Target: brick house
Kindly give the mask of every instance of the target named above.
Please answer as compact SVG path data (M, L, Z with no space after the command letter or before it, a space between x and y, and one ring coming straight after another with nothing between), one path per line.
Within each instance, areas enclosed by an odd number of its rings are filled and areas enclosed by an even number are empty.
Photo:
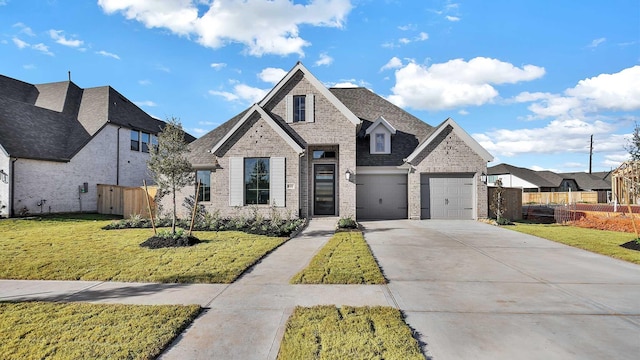
M156 135L165 123L151 117L115 90L109 86L83 89L70 81L34 85L0 75L0 217L4 217L28 213L32 214L55 212L97 212L96 184L130 186L141 186L143 179L150 180L147 171L148 150L150 145L157 141Z
M298 62L287 74L262 100L192 143L189 158L202 185L198 198L208 211L229 217L255 210L268 217L272 211L303 217L330 216L355 217L359 219L471 219L487 217L487 187L481 179L493 157L450 118L434 128L365 88L327 88ZM184 188L181 196L193 195L196 188Z

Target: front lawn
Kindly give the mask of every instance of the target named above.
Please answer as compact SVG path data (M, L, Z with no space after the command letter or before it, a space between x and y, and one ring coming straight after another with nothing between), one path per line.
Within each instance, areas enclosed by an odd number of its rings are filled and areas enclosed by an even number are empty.
M294 276L290 281L294 284L385 284L386 280L380 270L361 232L337 232L311 261L309 266Z
M0 279L80 280L180 283L230 283L266 254L288 239L247 234L240 232L194 232L203 243L190 247L153 249L143 248L138 245L154 234L150 229L101 230L111 221L86 218L47 217L42 219L12 219L0 221L0 259Z
M404 321L400 312L390 307L353 307L345 306L338 308L331 306L318 306L310 308L297 307L287 323L285 332L278 355L278 360L317 359L401 359L405 360L418 359L425 359L420 349L417 341L413 338L411 330Z
M158 306L89 304L83 303L48 303L38 302L6 303L0 302L0 327L2 331L2 340L0 344L0 359L8 359L151 359L157 356L196 318L201 308L197 305L187 306L170 305Z
M631 250L619 246L634 239L636 235L622 232L607 231L555 224L531 224L517 223L516 226L510 226L505 228L536 236L586 250L616 258L638 264L640 264L640 251Z

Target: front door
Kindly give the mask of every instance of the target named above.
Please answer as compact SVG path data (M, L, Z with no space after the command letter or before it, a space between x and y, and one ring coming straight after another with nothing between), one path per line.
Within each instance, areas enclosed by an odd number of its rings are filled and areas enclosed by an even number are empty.
M316 164L314 167L314 215L335 215L335 164Z

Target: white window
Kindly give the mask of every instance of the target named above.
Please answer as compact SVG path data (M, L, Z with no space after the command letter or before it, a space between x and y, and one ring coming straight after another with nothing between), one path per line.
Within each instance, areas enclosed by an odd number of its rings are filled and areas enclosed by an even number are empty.
M381 128L377 131L371 134L370 137L371 138L370 151L371 154L391 154L391 139L390 133Z
M237 157L233 157L229 159L229 171L230 177L229 200L230 206L260 205L269 205L279 207L285 207L285 189L286 185L285 168L285 157L257 158L249 157L245 158Z
M375 136L375 152L377 153L381 153L385 152L385 134L383 133L376 133Z

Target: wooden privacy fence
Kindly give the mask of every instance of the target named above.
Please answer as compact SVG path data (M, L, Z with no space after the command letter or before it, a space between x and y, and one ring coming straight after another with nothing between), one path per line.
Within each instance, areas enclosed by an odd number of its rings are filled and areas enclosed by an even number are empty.
M149 199L151 206L152 212L155 211L155 196L157 192L157 187L153 186L147 186L148 193L146 193L144 187L127 187L112 185L97 184L98 200L98 213L105 214L121 215L126 218L135 215L140 215L145 218L150 218L147 208L147 201L145 194Z
M522 204L563 204L586 203L598 203L598 192L594 191L577 191L573 192L522 192Z
M504 198L505 211L502 215L502 217L511 220L522 220L522 190L519 188L503 188L503 193L502 195ZM488 201L489 211L488 213L490 218L496 218L495 213L491 209L491 205L493 201L494 194L498 189L495 187L488 187Z

